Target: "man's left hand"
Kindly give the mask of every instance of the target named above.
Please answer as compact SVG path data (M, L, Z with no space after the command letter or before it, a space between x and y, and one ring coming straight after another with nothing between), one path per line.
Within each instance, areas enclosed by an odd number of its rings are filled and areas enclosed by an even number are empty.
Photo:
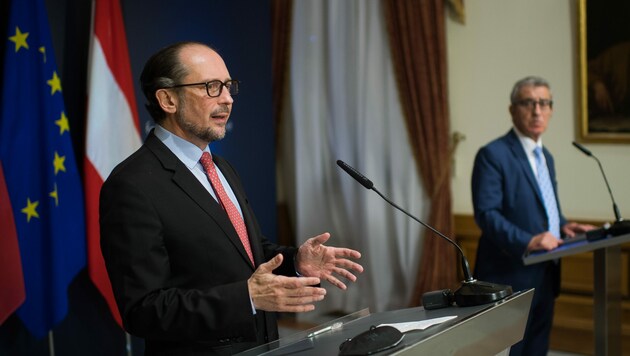
M328 233L324 233L309 239L299 247L296 259L296 267L298 272L302 275L310 277L317 277L321 280L325 280L343 290L347 288L345 284L338 279L335 275L343 277L353 282L358 278L349 270L353 270L359 273L363 272L363 267L359 264L348 259L358 259L362 256L358 251L346 248L341 248L326 246L323 244L332 236Z
M589 224L581 224L574 222L569 222L562 227L562 231L564 235L570 238L574 238L577 233L583 233L592 230L596 228L597 227Z

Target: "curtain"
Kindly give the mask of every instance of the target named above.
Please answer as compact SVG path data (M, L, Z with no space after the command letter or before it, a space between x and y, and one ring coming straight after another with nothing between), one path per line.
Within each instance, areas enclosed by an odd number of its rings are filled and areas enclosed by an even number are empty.
M363 254L360 262L366 270L345 292L324 283L328 291L327 298L317 305L320 313L335 311L351 312L368 307L373 312L406 307L413 291L419 258L422 250L421 226L383 201L376 193L365 189L335 165L336 160L340 159L362 172L374 182L377 189L418 218L424 219L427 196L423 192L402 113L380 0L325 0L321 1L298 1L294 3L290 52L290 75L288 92L283 104L281 167L278 177L279 192L288 204L299 245L308 238L327 231L333 235L327 244L358 249Z
M289 74L289 53L291 40L293 0L271 0L272 47L272 69L273 91L272 95L273 119L275 138L277 194L276 200L277 204L277 223L278 229L277 242L283 245L295 245L295 235L288 208L285 187L287 183L284 178L284 160L281 153L285 151L285 147L292 147L283 130L284 104L289 101L284 99L287 97L287 86ZM288 146L284 142L288 142Z
M414 159L419 169L418 174L422 177L423 187L430 199L430 211L428 223L447 236L453 236L454 229L453 224L450 179L449 124L447 92L446 44L445 39L444 0L384 0L387 26L399 92ZM420 268L417 273L416 282L410 305L416 305L424 292L449 287L456 282L458 264L456 249L429 231L425 235L434 235L424 239L423 251Z
M290 47L293 0L271 0L271 7L272 39L272 66L273 88L272 98L276 143L278 146L280 134L279 130L281 126L283 102L288 74L289 49Z

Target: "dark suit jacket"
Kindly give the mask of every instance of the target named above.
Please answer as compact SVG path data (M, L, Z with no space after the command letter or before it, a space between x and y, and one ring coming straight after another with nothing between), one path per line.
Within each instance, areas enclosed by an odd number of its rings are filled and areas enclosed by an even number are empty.
M536 287L542 279L546 268L554 268L556 277L553 288L557 291L559 284L559 264L552 262L524 266L522 260L527 245L533 236L548 230L548 220L539 188L526 154L515 132L511 129L507 134L491 142L480 149L476 156L472 178L472 193L475 219L482 232L478 248L475 266L475 276L481 280L511 285L515 291ZM553 158L547 150L543 149L556 195L557 196L556 178ZM561 226L566 223L558 205Z
M259 311L254 315L248 293L247 280L255 271L227 215L189 170L152 132L142 147L114 169L102 187L100 201L101 247L125 329L132 334L146 339L146 354L231 354L276 339L278 335L274 313ZM296 249L275 245L264 238L235 170L228 162L215 155L214 160L227 179L237 198L243 213L256 265L268 260L278 253L283 253L285 258L282 266L276 270L277 274L295 275L293 260Z

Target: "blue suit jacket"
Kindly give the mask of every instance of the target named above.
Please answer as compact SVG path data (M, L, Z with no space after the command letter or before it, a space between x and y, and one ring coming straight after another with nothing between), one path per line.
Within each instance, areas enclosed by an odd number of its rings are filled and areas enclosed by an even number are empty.
M545 268L550 267L555 269L554 287L556 294L559 286L559 263L549 262L526 266L522 262L523 255L530 240L533 236L548 230L548 222L540 190L524 149L514 131L510 130L507 134L491 142L480 149L476 156L472 178L472 192L475 220L482 232L478 247L475 268L475 277L481 280L511 285L515 291L536 287L542 279ZM543 149L556 195L557 189L553 157L547 150ZM567 223L558 206L561 226Z

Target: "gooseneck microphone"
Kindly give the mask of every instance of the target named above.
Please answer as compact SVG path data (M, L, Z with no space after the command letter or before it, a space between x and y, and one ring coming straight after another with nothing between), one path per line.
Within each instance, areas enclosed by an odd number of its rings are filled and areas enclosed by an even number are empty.
M613 194L601 163L599 159L589 150L585 147L579 143L573 141L572 144L578 149L586 155L595 159L599 167L602 174L608 191L613 204L613 209L615 217L615 221L611 227L606 231L613 236L616 236L628 233L630 233L630 221L626 221L622 218L619 210L614 198Z
M502 299L512 294L512 290L511 286L479 281L474 279L470 271L469 264L461 247L452 240L439 231L415 217L389 199L376 189L372 181L352 167L340 160L337 160L337 165L356 180L367 189L373 190L383 199L388 203L411 218L447 241L456 247L461 257L461 262L465 280L460 287L454 294L454 299L458 306L471 306L484 304L494 302Z
M345 171L366 188L373 190L387 202L423 226L446 240L458 249L462 262L462 266L465 278L465 282L472 282L474 279L471 274L469 264L467 260L464 256L463 250L455 242L431 226L425 223L413 216L386 197L374 187L373 183L369 179L341 160L337 160L337 164Z

